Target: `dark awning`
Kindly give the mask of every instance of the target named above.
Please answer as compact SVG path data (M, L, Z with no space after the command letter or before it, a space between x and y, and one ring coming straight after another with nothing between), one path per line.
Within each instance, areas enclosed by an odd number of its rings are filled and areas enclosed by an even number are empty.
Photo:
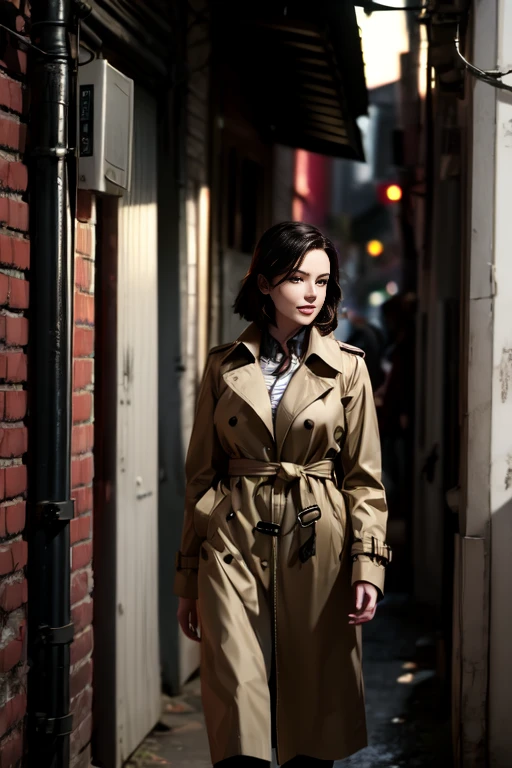
M364 159L362 144L356 118L367 112L367 95L360 38L353 2L349 0L293 0L289 2L272 0L217 0L213 2L216 32L224 55L229 57L241 73L245 89L250 98L261 131L273 141L319 153L354 159Z

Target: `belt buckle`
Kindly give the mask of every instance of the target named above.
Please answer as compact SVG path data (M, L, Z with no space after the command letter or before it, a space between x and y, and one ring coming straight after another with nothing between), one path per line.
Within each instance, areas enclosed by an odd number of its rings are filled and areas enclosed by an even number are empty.
M253 532L257 532L273 536L279 536L281 528L280 524L275 523L267 521L260 520L257 524L253 530Z
M305 508L297 513L297 520L302 528L306 528L312 525L321 518L321 511L318 505L315 504Z

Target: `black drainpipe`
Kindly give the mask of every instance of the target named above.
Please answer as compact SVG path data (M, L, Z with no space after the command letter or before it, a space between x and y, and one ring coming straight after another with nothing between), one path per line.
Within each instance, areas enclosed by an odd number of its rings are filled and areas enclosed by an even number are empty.
M29 544L28 575L28 765L35 768L68 768L72 717L70 713L70 646L73 636L70 609L70 545L69 522L73 515L73 503L70 498L72 330L74 254L74 155L69 152L69 126L75 125L69 114L74 83L70 36L72 24L71 0L39 0L32 6L30 63L29 186L31 256L31 284L29 362L28 540Z

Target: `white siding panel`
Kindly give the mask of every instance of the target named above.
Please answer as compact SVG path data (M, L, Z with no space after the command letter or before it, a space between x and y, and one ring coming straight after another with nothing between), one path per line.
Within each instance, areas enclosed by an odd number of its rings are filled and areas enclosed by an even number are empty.
M157 125L155 100L141 91L136 91L135 104L132 190L121 200L119 213L118 318L118 413L117 526L117 705L118 767L129 756L158 720L160 713L160 691L158 627L157 512L158 507L157 342Z

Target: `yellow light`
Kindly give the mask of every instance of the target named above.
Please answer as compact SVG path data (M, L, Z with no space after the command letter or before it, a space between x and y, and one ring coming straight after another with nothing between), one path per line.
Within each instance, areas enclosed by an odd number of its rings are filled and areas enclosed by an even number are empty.
M367 243L366 248L368 254L372 257L378 257L383 253L384 247L381 241L377 240L372 240Z
M386 188L386 196L389 201L393 202L397 202L401 200L402 196L402 189L397 185L393 184Z
M393 281L389 281L386 286L386 290L389 295L393 296L397 294L399 289L397 283Z

